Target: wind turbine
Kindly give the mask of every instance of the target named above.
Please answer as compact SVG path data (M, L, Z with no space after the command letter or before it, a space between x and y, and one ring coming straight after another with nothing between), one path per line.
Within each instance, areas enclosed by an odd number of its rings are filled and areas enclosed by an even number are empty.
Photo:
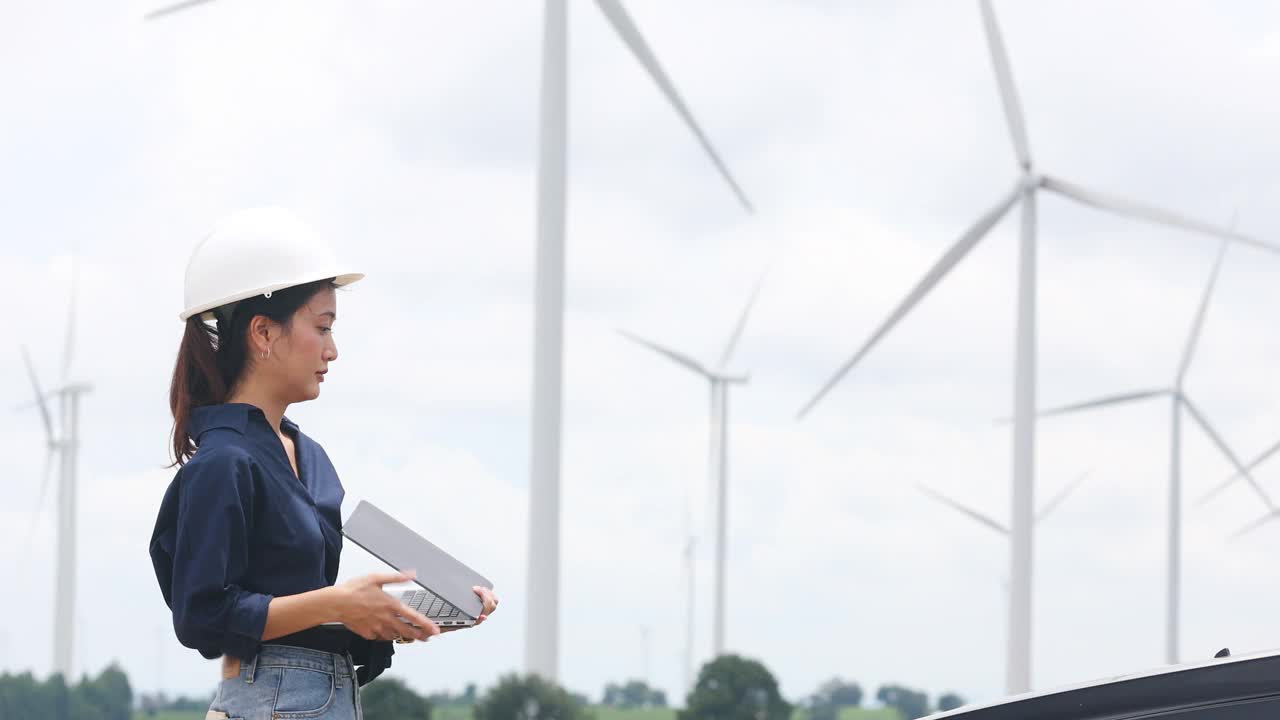
M534 319L534 361L531 424L529 552L525 659L527 671L555 681L558 675L560 520L560 460L563 324L568 126L568 29L566 0L545 0L540 98L537 203L537 240ZM596 5L693 134L743 208L754 214L754 209L619 0L596 0ZM148 19L165 16L212 0L187 0L151 12Z
M25 541L28 550L34 536L49 484L53 462L56 455L59 472L57 507L57 558L55 570L54 656L53 670L69 680L72 676L76 583L77 462L79 449L79 406L81 396L91 390L90 384L70 381L69 374L74 347L75 310L78 281L78 261L73 253L71 299L62 367L62 381L59 387L47 393L43 391L26 347L22 348L23 358L34 392L34 404L39 410L46 438L46 452L39 495L31 526ZM58 400L58 421L60 428L55 431L53 414L47 401L52 397Z
M987 41L1018 166L1018 177L1012 188L947 250L861 347L798 412L801 419L919 303L958 264L1019 201L1022 207L1019 252L1016 328L1012 459L1011 576L1006 688L1011 695L1031 689L1031 596L1033 563L1034 451L1036 400L1036 193L1044 189L1088 206L1117 214L1280 252L1280 247L1215 225L1191 219L1171 211L1092 190L1034 170L1021 109L1004 45L990 0L979 0Z
M1198 345L1207 311L1230 243L1223 241L1192 324L1172 386L1146 389L1106 396L1041 412L1039 417L1049 417L1134 403L1157 398L1169 398L1171 402L1171 424L1168 539L1167 546L1167 598L1165 664L1176 664L1179 660L1181 574L1182 452L1182 413L1184 409L1234 467L1237 473L1246 477L1269 509L1274 510L1275 506L1269 497L1252 477L1249 470L1223 440L1221 435L1208 421L1201 410L1191 401L1184 389L1185 378Z
M974 509L922 484L918 484L917 489L923 494L971 519L983 526L1001 535L1007 539L1010 535L1009 528L985 513ZM1035 525L1039 526L1079 487L1092 471L1088 470L1079 475L1041 508L1034 518ZM1007 604L1009 600L1009 584L1006 578L1001 580L1003 601Z
M730 385L745 384L750 376L731 374L727 369L768 273L767 268L757 282L715 366L711 369L688 355L626 331L620 331L625 337L705 379L710 387L710 442L708 476L715 493L716 532L713 639L712 646L713 657L720 657L725 652L726 619L727 496L728 398ZM687 591L687 615L684 675L685 686L690 688L693 678L694 596L694 552L696 541L692 528L689 496L686 492L685 514L686 536L684 551Z
M539 136L537 262L532 428L530 531L526 639L526 663L529 671L555 680L558 660L559 522L562 349L567 132L567 0L546 0ZM595 0L598 7L689 128L744 208L751 214L754 209L667 76L619 0Z
M1009 528L990 516L955 500L923 484L918 484L917 489L926 496L958 512L985 527L998 533L1006 538L1010 536ZM1084 481L1092 471L1090 470L1080 474L1040 509L1033 522L1038 526L1046 520ZM1008 580L1002 580L1006 603L1008 600Z

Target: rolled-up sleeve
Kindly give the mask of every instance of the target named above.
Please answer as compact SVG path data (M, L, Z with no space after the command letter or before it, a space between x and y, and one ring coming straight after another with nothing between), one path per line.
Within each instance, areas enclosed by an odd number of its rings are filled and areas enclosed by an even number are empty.
M245 590L241 585L249 569L252 523L254 516L254 477L252 462L247 455L231 450L213 453L187 466L182 473L174 542L172 586L171 591L174 629L180 642L211 659L224 654L247 659L257 653L264 632L271 595Z

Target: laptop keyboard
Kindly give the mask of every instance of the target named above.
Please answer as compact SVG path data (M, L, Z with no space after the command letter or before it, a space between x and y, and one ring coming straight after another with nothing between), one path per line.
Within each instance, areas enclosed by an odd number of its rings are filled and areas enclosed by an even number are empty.
M408 590L402 592L399 599L406 605L433 620L441 619L445 620L457 618L462 620L461 612L455 607L446 602L441 598L428 590Z

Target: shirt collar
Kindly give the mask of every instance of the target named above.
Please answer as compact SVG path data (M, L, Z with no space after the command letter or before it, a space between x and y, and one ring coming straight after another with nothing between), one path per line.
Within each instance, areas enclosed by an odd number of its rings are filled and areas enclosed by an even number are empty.
M249 403L223 403L192 408L189 421L189 432L192 438L198 438L207 431L222 428L232 429L241 434L246 434L251 416L256 416L266 425L265 415L261 409ZM283 431L296 437L300 428L285 415L281 423Z

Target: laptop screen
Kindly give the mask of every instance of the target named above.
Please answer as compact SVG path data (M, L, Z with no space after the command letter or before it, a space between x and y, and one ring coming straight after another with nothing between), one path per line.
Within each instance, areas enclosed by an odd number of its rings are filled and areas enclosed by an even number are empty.
M398 571L415 570L417 584L439 596L473 619L481 613L484 606L472 587L481 586L493 589L493 583L436 546L369 502L361 501L343 527L342 532L349 539Z

